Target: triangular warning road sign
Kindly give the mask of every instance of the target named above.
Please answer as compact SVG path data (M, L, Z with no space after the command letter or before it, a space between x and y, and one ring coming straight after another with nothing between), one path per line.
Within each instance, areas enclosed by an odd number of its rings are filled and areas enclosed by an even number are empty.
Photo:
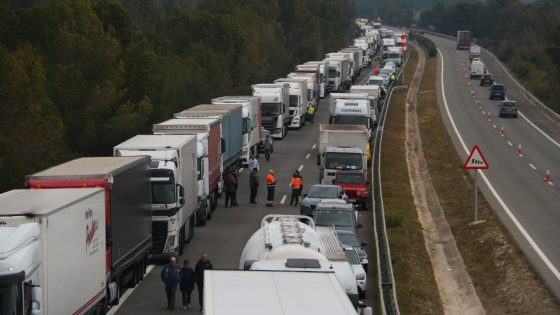
M464 164L464 169L486 169L490 168L480 149L476 144L471 151L468 158L467 159Z

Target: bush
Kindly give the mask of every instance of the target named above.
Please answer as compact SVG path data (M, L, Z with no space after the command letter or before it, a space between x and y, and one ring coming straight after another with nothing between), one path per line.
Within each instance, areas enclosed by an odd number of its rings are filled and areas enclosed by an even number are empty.
M435 43L429 39L423 36L419 35L415 33L410 33L409 37L411 40L415 40L427 50L428 52L429 58L434 57L437 55L437 51Z

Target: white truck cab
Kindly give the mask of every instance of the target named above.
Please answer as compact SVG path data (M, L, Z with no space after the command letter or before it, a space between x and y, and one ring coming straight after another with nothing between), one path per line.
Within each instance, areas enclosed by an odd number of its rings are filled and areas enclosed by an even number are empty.
M288 132L288 125L290 120L289 111L289 83L272 83L270 84L258 84L252 85L253 96L258 96L261 100L262 126L267 130L268 130L273 138L282 139Z
M290 120L289 127L295 129L299 129L305 125L305 115L307 110L308 94L307 84L307 80L302 78L281 78L274 81L274 83L289 83L289 110Z

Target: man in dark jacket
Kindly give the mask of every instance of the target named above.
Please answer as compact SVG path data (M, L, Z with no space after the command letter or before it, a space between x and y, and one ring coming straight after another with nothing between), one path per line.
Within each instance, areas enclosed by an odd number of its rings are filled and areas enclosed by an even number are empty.
M172 257L169 264L163 268L161 274L161 278L165 285L166 294L167 298L168 305L167 310L174 310L175 304L175 297L177 286L181 280L181 269L177 266L175 257Z
M195 278L195 274L194 270L190 266L189 260L184 260L183 264L183 268L181 270L181 278L180 287L182 299L183 307L184 310L190 308L191 294L194 288Z
M203 303L204 281L204 270L212 270L213 268L212 264L208 258L207 253L203 252L200 257L200 258L195 267L195 280L197 285L199 302L200 306L201 313L203 309Z
M250 175L250 205L253 206L256 204L256 200L257 192L259 184L258 174L258 170L257 168L253 168Z
M228 203L233 207L235 204L234 200L235 186L235 179L231 171L228 171L224 177L224 183L225 201L225 205L226 209L228 207Z

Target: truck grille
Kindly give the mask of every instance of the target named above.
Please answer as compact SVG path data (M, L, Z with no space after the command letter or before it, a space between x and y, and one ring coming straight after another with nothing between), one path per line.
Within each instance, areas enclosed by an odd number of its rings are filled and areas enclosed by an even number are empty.
M269 120L263 120L262 123L263 127L267 130L274 130L276 126L276 121L272 120L268 121Z
M167 237L168 231L168 222L157 221L156 222L152 222L152 234L153 232L152 239L152 252L157 253L159 253L163 252L163 251Z

